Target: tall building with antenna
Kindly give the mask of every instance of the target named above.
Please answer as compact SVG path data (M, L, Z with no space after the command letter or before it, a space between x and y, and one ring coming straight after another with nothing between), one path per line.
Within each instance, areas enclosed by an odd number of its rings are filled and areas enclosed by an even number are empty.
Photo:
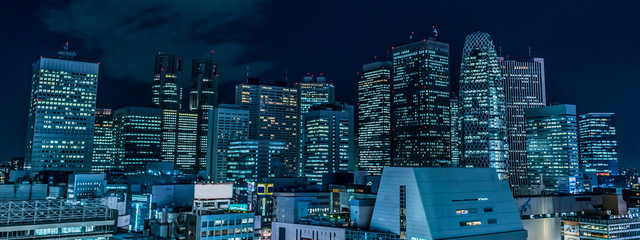
M409 42L393 47L393 68L394 74L392 84L391 128L392 132L392 157L394 166L425 167L451 165L450 105L449 96L450 89L449 68L449 44L440 42L432 38Z
M507 59L503 57L498 57L501 73L504 80L506 119L508 136L509 152L508 161L509 181L514 191L518 186L527 185L527 180L526 157L527 153L526 144L525 113L526 109L546 106L545 77L544 58L532 58L527 61L519 61Z
M93 150L94 122L96 107L96 97L98 82L99 64L72 60L77 54L68 49L68 42L62 51L58 52L58 58L41 58L33 64L32 84L28 120L28 125L25 161L29 166L32 172L45 171L58 171L87 172L91 170Z
M463 140L461 166L484 167L496 168L499 178L504 179L508 174L507 160L508 156L507 128L506 121L505 96L503 79L496 51L492 40L489 34L482 32L478 32L467 35L463 50L460 77L460 112L462 124L462 136Z

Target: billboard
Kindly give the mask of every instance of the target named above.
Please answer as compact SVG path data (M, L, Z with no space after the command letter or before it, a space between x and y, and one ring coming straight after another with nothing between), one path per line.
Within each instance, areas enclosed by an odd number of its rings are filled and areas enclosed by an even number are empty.
M233 184L229 183L223 183L219 184L194 184L194 199L232 199L233 195Z

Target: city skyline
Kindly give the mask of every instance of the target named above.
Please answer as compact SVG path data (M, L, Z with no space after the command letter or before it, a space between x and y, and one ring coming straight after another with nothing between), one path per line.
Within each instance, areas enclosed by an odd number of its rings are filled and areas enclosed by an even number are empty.
M17 56L2 67L4 72L8 72L8 88L16 89L2 96L4 101L15 103L3 107L2 111L15 113L16 117L0 121L4 126L16 126L0 130L3 135L12 137L0 141L1 159L5 161L20 155L25 136L29 83L30 65L39 57L53 57L63 43L70 42L70 48L80 53L76 59L101 63L100 84L98 91L97 107L116 109L126 106L150 106L149 80L152 76L153 55L161 51L185 56L185 63L190 63L192 58L201 57L213 49L220 64L220 89L228 89L241 82L246 74L246 65L250 66L250 75L267 81L282 80L288 77L290 85L307 72L322 73L336 85L336 100L352 104L356 104L357 74L362 64L385 59L386 52L391 46L407 40L412 30L417 38L431 37L431 26L436 25L440 34L439 39L451 45L450 71L453 89L457 88L462 45L465 35L479 30L491 34L497 46L502 46L502 55L518 59L525 59L530 45L534 57L545 57L546 66L548 103L557 102L577 104L578 114L593 112L614 112L618 117L619 158L621 166L638 166L634 158L640 151L633 147L639 143L634 137L633 119L639 116L626 102L634 102L629 91L633 88L617 89L631 74L632 59L621 54L632 40L620 30L621 26L610 23L624 19L622 12L616 17L597 13L591 20L579 14L571 18L558 9L574 7L585 12L596 12L596 6L573 5L566 3L551 3L531 6L516 13L503 10L510 7L497 4L491 7L471 5L493 13L501 13L507 18L522 15L517 21L462 21L454 23L449 16L459 10L468 15L468 20L479 18L478 14L466 8L461 9L453 4L433 5L444 12L425 18L416 16L408 5L400 3L389 10L393 13L404 10L408 13L393 20L385 17L374 18L371 25L345 36L335 36L311 41L319 49L308 49L305 44L293 41L296 33L306 37L319 36L314 32L288 24L283 27L302 30L285 33L281 30L265 35L266 29L258 30L251 26L235 35L227 27L221 30L226 36L243 43L250 40L249 34L256 30L264 38L260 41L252 40L244 46L249 49L260 48L245 61L228 55L233 49L217 43L206 44L201 50L167 43L149 43L154 50L135 59L148 66L137 68L138 75L126 76L108 70L125 62L126 55L116 59L112 57L116 53L105 54L114 49L90 42L96 36L84 37L76 30L68 30L52 27L51 18L40 15L47 11L40 9L33 12L25 6L11 6L13 11L4 17L25 20L31 28L26 32L13 26L6 27L11 32L15 32L15 38L7 40L6 45L14 46L6 54ZM268 14L259 26L281 23L285 17L294 17L302 20L296 25L305 24L321 28L324 32L342 32L363 21L350 17L340 22L334 20L323 23L313 21L299 13L289 13L285 16L275 16ZM268 51L262 46L285 39L288 51L283 51L281 44L273 44L276 48ZM220 103L232 103L233 95L221 90ZM593 44L604 40L617 42L616 46L604 48ZM190 72L184 71L181 83L184 89L188 88ZM269 70L261 70L260 64L252 64L260 61L273 62ZM341 16L342 8L321 17ZM607 94L589 95L591 89L601 89ZM283 3L272 3L265 8L270 9L281 7ZM608 60L616 58L629 64L615 64ZM307 49L302 60L298 60L298 52ZM325 3L311 7L326 8L333 3ZM517 25L529 25L529 29L513 29ZM364 11L359 16L370 16L374 11ZM338 67L325 63L330 59L335 60ZM133 42L119 46L130 50ZM63 11L68 10L66 5L52 9ZM370 10L376 7L368 4L360 7ZM543 19L532 18L537 15L550 16ZM554 25L548 25L553 20L563 20ZM589 55L583 53L587 47L591 47ZM358 6L351 2L345 8ZM597 72L596 68L613 70ZM634 7L620 8L623 12ZM603 56L597 59L588 56ZM360 45L366 39L371 40Z
M392 1L388 0L322 1L247 0L133 1L70 0L7 4L0 11L3 57L1 61L0 148L0 239L121 239L256 240L306 239L323 240L366 240L511 239L516 240L640 238L640 147L640 130L633 119L640 119L637 94L635 46L640 38L640 2L605 4L542 1L525 3L510 1Z

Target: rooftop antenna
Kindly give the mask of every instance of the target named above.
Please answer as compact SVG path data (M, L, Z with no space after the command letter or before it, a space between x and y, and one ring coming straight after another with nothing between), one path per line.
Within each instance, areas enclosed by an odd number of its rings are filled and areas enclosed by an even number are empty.
M248 81L249 78L249 65L247 65L246 70L246 77Z
M499 46L499 56L502 57L503 56L502 53L502 46Z
M389 52L390 53L387 49L386 54L386 61L389 61L390 54L389 56Z
M433 30L434 38L437 39L438 37L438 32L435 26L432 26Z
M414 32L411 32L410 37L409 35L409 40L413 40L414 36Z
M532 56L531 46L528 47L528 53L530 59Z
M63 50L58 52L58 58L63 59L72 59L78 54L74 51L70 51L69 48L69 42L66 42L64 46L63 45Z
M288 70L289 69L285 68L285 81L288 82Z

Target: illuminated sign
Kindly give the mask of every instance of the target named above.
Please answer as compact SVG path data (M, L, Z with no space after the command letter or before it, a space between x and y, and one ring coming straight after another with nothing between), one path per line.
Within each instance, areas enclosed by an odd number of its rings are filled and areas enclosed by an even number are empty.
M229 206L229 210L240 211L248 211L249 208L247 204L230 204Z
M469 210L463 209L465 210L456 210L456 215L464 215L469 214Z
M571 239L579 240L579 223L574 221L564 221L563 230L563 232L566 240L567 238L568 240L567 236L574 236Z

